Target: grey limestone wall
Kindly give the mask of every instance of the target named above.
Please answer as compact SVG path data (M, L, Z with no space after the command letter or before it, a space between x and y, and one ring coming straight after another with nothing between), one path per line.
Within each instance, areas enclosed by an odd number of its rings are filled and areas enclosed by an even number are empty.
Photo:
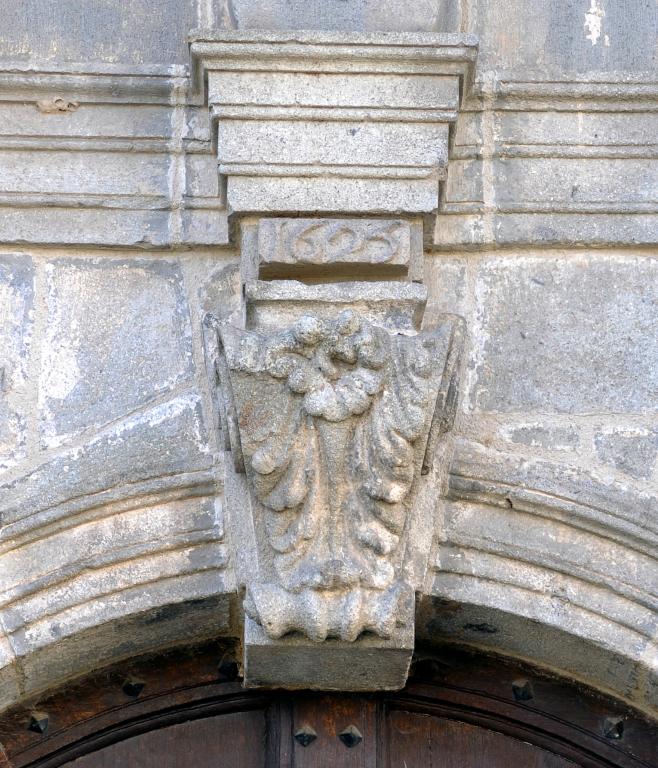
M218 177L207 110L190 83L186 36L194 27L289 28L293 10L318 27L353 30L377 28L369 3L294 3L197 0L0 1L0 637L0 707L108 661L179 642L239 633L234 579L222 505L222 451L217 438L212 372L206 365L202 319L208 311L240 304L238 261ZM475 81L466 88L434 231L426 239L427 323L440 312L456 312L467 320L468 338L451 483L421 609L420 637L510 652L600 686L653 713L658 705L658 206L656 41L658 8L653 0L440 0L398 7L405 29L472 32L481 38Z

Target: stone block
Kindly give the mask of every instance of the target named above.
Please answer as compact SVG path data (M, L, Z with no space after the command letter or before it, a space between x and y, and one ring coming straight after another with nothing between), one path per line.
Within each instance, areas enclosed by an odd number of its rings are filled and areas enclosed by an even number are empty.
M52 614L135 587L186 574L224 567L225 554L220 543L222 536L221 517L218 521L213 499L201 497L166 503L145 504L134 500L128 502L129 510L106 508L104 514L93 516L75 526L63 520L59 530L49 535L27 541L0 556L0 604L10 604L5 610L4 626L8 632ZM213 542L214 560L207 560L213 552L204 550L203 542Z
M0 167L0 188L5 193L21 194L25 195L34 193L70 195L75 194L93 196L130 195L160 203L168 197L169 157L165 154L126 152L118 164L115 152L57 151L34 150L27 151L3 151Z
M658 33L658 10L655 4L637 0L618 2L611 0L569 0L543 5L540 12L537 6L524 0L512 0L504 5L497 0L480 0L476 17L471 17L469 31L481 35L482 43L480 53L482 71L495 70L524 78L531 72L536 76L555 77L596 72L649 72L653 69L655 40Z
M580 440L577 429L571 426L559 426L535 422L534 423L515 425L508 425L502 428L502 432L505 438L514 443L535 448L542 448L560 451L573 451L578 448Z
M68 206L68 202L61 207L47 207L32 204L26 207L0 206L0 241L11 242L18 241L51 246L61 244L112 246L167 246L171 241L169 230L170 218L168 211L102 207L80 208Z
M48 322L39 385L40 422L42 439L46 446L57 446L89 428L96 428L117 419L175 388L191 377L193 370L189 309L185 299L181 270L176 263L161 260L63 259L49 262L47 269Z
M185 173L186 185L186 193L188 196L204 198L215 198L218 205L219 201L219 178L216 159L212 154L191 154L186 157L186 169Z
M278 329L293 322L305 313L312 312L319 317L334 318L343 310L351 308L368 315L386 328L398 331L411 331L419 327L427 297L425 286L415 283L387 281L360 281L309 285L293 280L252 281L245 286L245 294L247 301L247 323L249 328Z
M483 179L483 161L479 159L469 159L461 160L456 158L450 161L445 189L446 200L447 204L458 203L462 205L470 203L479 208L484 200Z
M393 0L357 0L347 3L342 0L231 0L231 6L236 25L240 29L307 29L361 31L458 31L458 6L455 0L423 0L401 6Z
M658 130L658 114L650 111L633 113L632 121L625 112L545 111L533 112L519 109L518 111L502 111L497 114L495 125L495 139L502 145L520 145L527 149L550 146L554 154L559 154L564 146L587 147L599 147L622 146L628 151L629 146L643 146L653 143ZM559 145L555 144L559 136Z
M409 108L420 110L456 110L459 102L459 94L455 86L454 77L428 74L422 77L414 77L408 73L402 74L361 74L357 79L346 73L333 73L279 72L275 80L265 77L262 72L239 72L215 72L210 81L209 102L215 106L217 114L221 115L237 105L244 104L295 108L300 113L302 108L333 107L339 100L341 108L391 110Z
M23 453L26 435L25 408L21 406L20 399L27 381L28 354L30 345L34 299L33 290L33 266L29 256L7 254L0 256L0 471L14 464Z
M428 303L424 319L425 325L430 326L434 323L440 315L446 313L467 316L469 312L468 304L469 298L467 287L467 259L459 257L454 257L450 254L429 255L424 258L424 269L425 277L424 282L428 290Z
M0 2L0 16L4 22L0 34L0 48L4 60L24 63L73 62L89 66L89 62L106 62L110 64L125 64L137 67L158 64L168 67L172 64L185 64L187 59L186 34L196 24L196 4L191 0L164 0L158 3L158 12L154 15L152 4L147 0L108 2L104 0L60 0L56 3L45 3L40 0L25 0L19 4L6 0Z
M401 275L410 273L418 279L422 279L422 224L398 219L286 219L264 218L258 222L258 249L259 271L261 277L298 276L300 270L311 267L317 275L323 268L332 280L344 275L354 279L359 269L374 274L394 271Z
M331 213L347 211L351 214L388 214L394 216L403 211L414 213L431 213L437 209L437 178L333 178L325 174L323 178L308 175L297 178L279 178L268 175L231 175L227 180L227 203L230 211L236 213L251 213L256 212L279 214L297 211L304 213Z
M149 482L151 490L170 483L173 475L190 473L211 467L211 459L199 396L193 392L188 392L166 402L132 415L95 434L86 442L73 449L61 452L32 470L0 486L0 508L3 513L3 537L11 537L13 530L25 530L42 523L44 519L63 517L90 505L88 496L95 495L96 503L106 502L126 494L121 489L126 487L136 492L138 483Z
M557 211L591 205L606 205L617 210L623 205L649 206L655 198L655 191L658 186L658 164L648 162L643 158L639 159L554 158L529 157L525 158L503 158L495 162L497 204L501 211L517 209L525 203L534 203Z
M15 659L13 651L8 640L4 635L0 633L0 711L14 703L18 699L20 694L19 681L19 675L15 665ZM2 624L0 615L0 626Z
M478 272L476 287L478 323L473 329L475 344L472 361L477 369L477 379L470 400L471 407L488 411L560 413L633 413L658 411L658 266L658 260L648 257L609 257L573 256L569 259L516 256L485 260Z
M226 177L226 199L229 210L236 213L335 213L406 214L432 213L438 206L438 183L446 174L450 125L456 121L461 75L468 77L476 52L476 41L469 36L413 34L390 36L376 33L346 36L309 30L290 36L280 32L237 33L217 30L211 35L202 31L192 35L191 50L197 88L207 81L208 104L217 126L217 151L221 174Z
M658 454L658 429L616 429L601 431L595 434L594 441L596 452L600 460L637 479L648 479L652 477Z
M228 632L230 617L230 595L218 593L219 582L215 574L206 574L198 577L173 580L157 585L151 592L140 587L111 602L102 601L95 606L96 614L69 616L69 624L49 635L45 630L42 637L28 633L17 639L25 695L32 695L62 684L65 680L83 675L122 660L178 646L205 642Z
M0 101L0 136L39 138L40 142L34 142L33 149L49 145L56 149L62 138L69 139L68 143L61 147L65 152L67 148L84 149L84 145L94 139L123 139L126 150L137 147L135 140L169 138L172 131L171 106L138 104L111 104L85 103L74 111L63 113L45 113L39 110L34 103L20 103ZM75 98L83 98L84 91Z
M220 124L218 132L218 158L224 173L236 166L305 165L315 168L319 166L343 166L345 176L352 166L351 172L356 175L359 166L372 168L372 174L381 166L383 173L393 166L403 166L407 169L425 170L427 174L443 172L447 164L448 124L397 122L369 122L351 120L348 115L344 121L299 120L292 131L289 120L225 120ZM404 176L401 169L396 175Z
M229 242L229 228L227 211L212 207L208 209L190 209L182 211L182 241L185 245L194 246L212 245L217 246L226 246ZM173 238L168 238L170 244Z
M298 635L290 635L278 640L271 640L257 623L245 617L245 685L249 687L283 687L291 689L339 690L358 691L399 690L405 685L414 647L413 623L406 627L397 629L391 640L365 635L353 642L330 640L318 643Z

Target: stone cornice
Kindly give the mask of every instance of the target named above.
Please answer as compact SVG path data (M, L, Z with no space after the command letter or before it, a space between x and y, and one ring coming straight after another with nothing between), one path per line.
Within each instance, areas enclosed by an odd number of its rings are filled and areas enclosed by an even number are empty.
M403 34L374 34L230 32L220 31L194 33L190 39L194 91L206 100L216 127L218 161L225 182L228 211L240 213L308 212L373 214L398 212L430 214L438 208L438 182L446 178L450 127L456 122L465 81L471 80L478 41L465 35Z

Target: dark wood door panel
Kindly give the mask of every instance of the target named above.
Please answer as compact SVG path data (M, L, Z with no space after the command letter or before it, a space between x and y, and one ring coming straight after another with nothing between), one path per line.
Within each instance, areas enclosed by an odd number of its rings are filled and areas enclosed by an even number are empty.
M423 714L411 713L403 711L392 711L386 719L387 764L392 768L404 767L409 768L576 768L576 764L535 746L478 726Z
M374 699L360 697L328 695L324 696L305 695L293 699L292 709L293 761L294 768L319 768L324 765L333 768L377 768L377 729L376 725L377 705ZM305 729L312 729L317 737L306 747L295 738L295 734L302 734Z
M65 764L65 768L180 768L184 766L191 768L263 768L265 763L266 725L264 713L259 711L235 713L181 723L135 736Z
M455 650L420 661L414 669L412 679L403 691L367 695L245 690L238 679L239 667L226 649L213 646L135 662L100 673L0 716L0 767L23 768L273 768L658 768L658 725L622 703L519 666Z

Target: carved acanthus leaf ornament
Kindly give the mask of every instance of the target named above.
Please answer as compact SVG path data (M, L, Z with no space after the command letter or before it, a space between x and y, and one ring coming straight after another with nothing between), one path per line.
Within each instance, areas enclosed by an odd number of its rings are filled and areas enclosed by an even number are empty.
M462 322L450 316L434 331L410 335L393 333L364 319L355 310L345 310L330 320L306 314L285 330L265 335L218 322L219 367L226 428L236 468L246 472L253 495L252 508L261 561L247 586L246 611L272 639L297 631L318 642L330 637L353 642L365 631L386 639L413 614L414 593L403 574L405 532L410 504L428 451L439 434L449 428L453 413L457 362L462 340Z

